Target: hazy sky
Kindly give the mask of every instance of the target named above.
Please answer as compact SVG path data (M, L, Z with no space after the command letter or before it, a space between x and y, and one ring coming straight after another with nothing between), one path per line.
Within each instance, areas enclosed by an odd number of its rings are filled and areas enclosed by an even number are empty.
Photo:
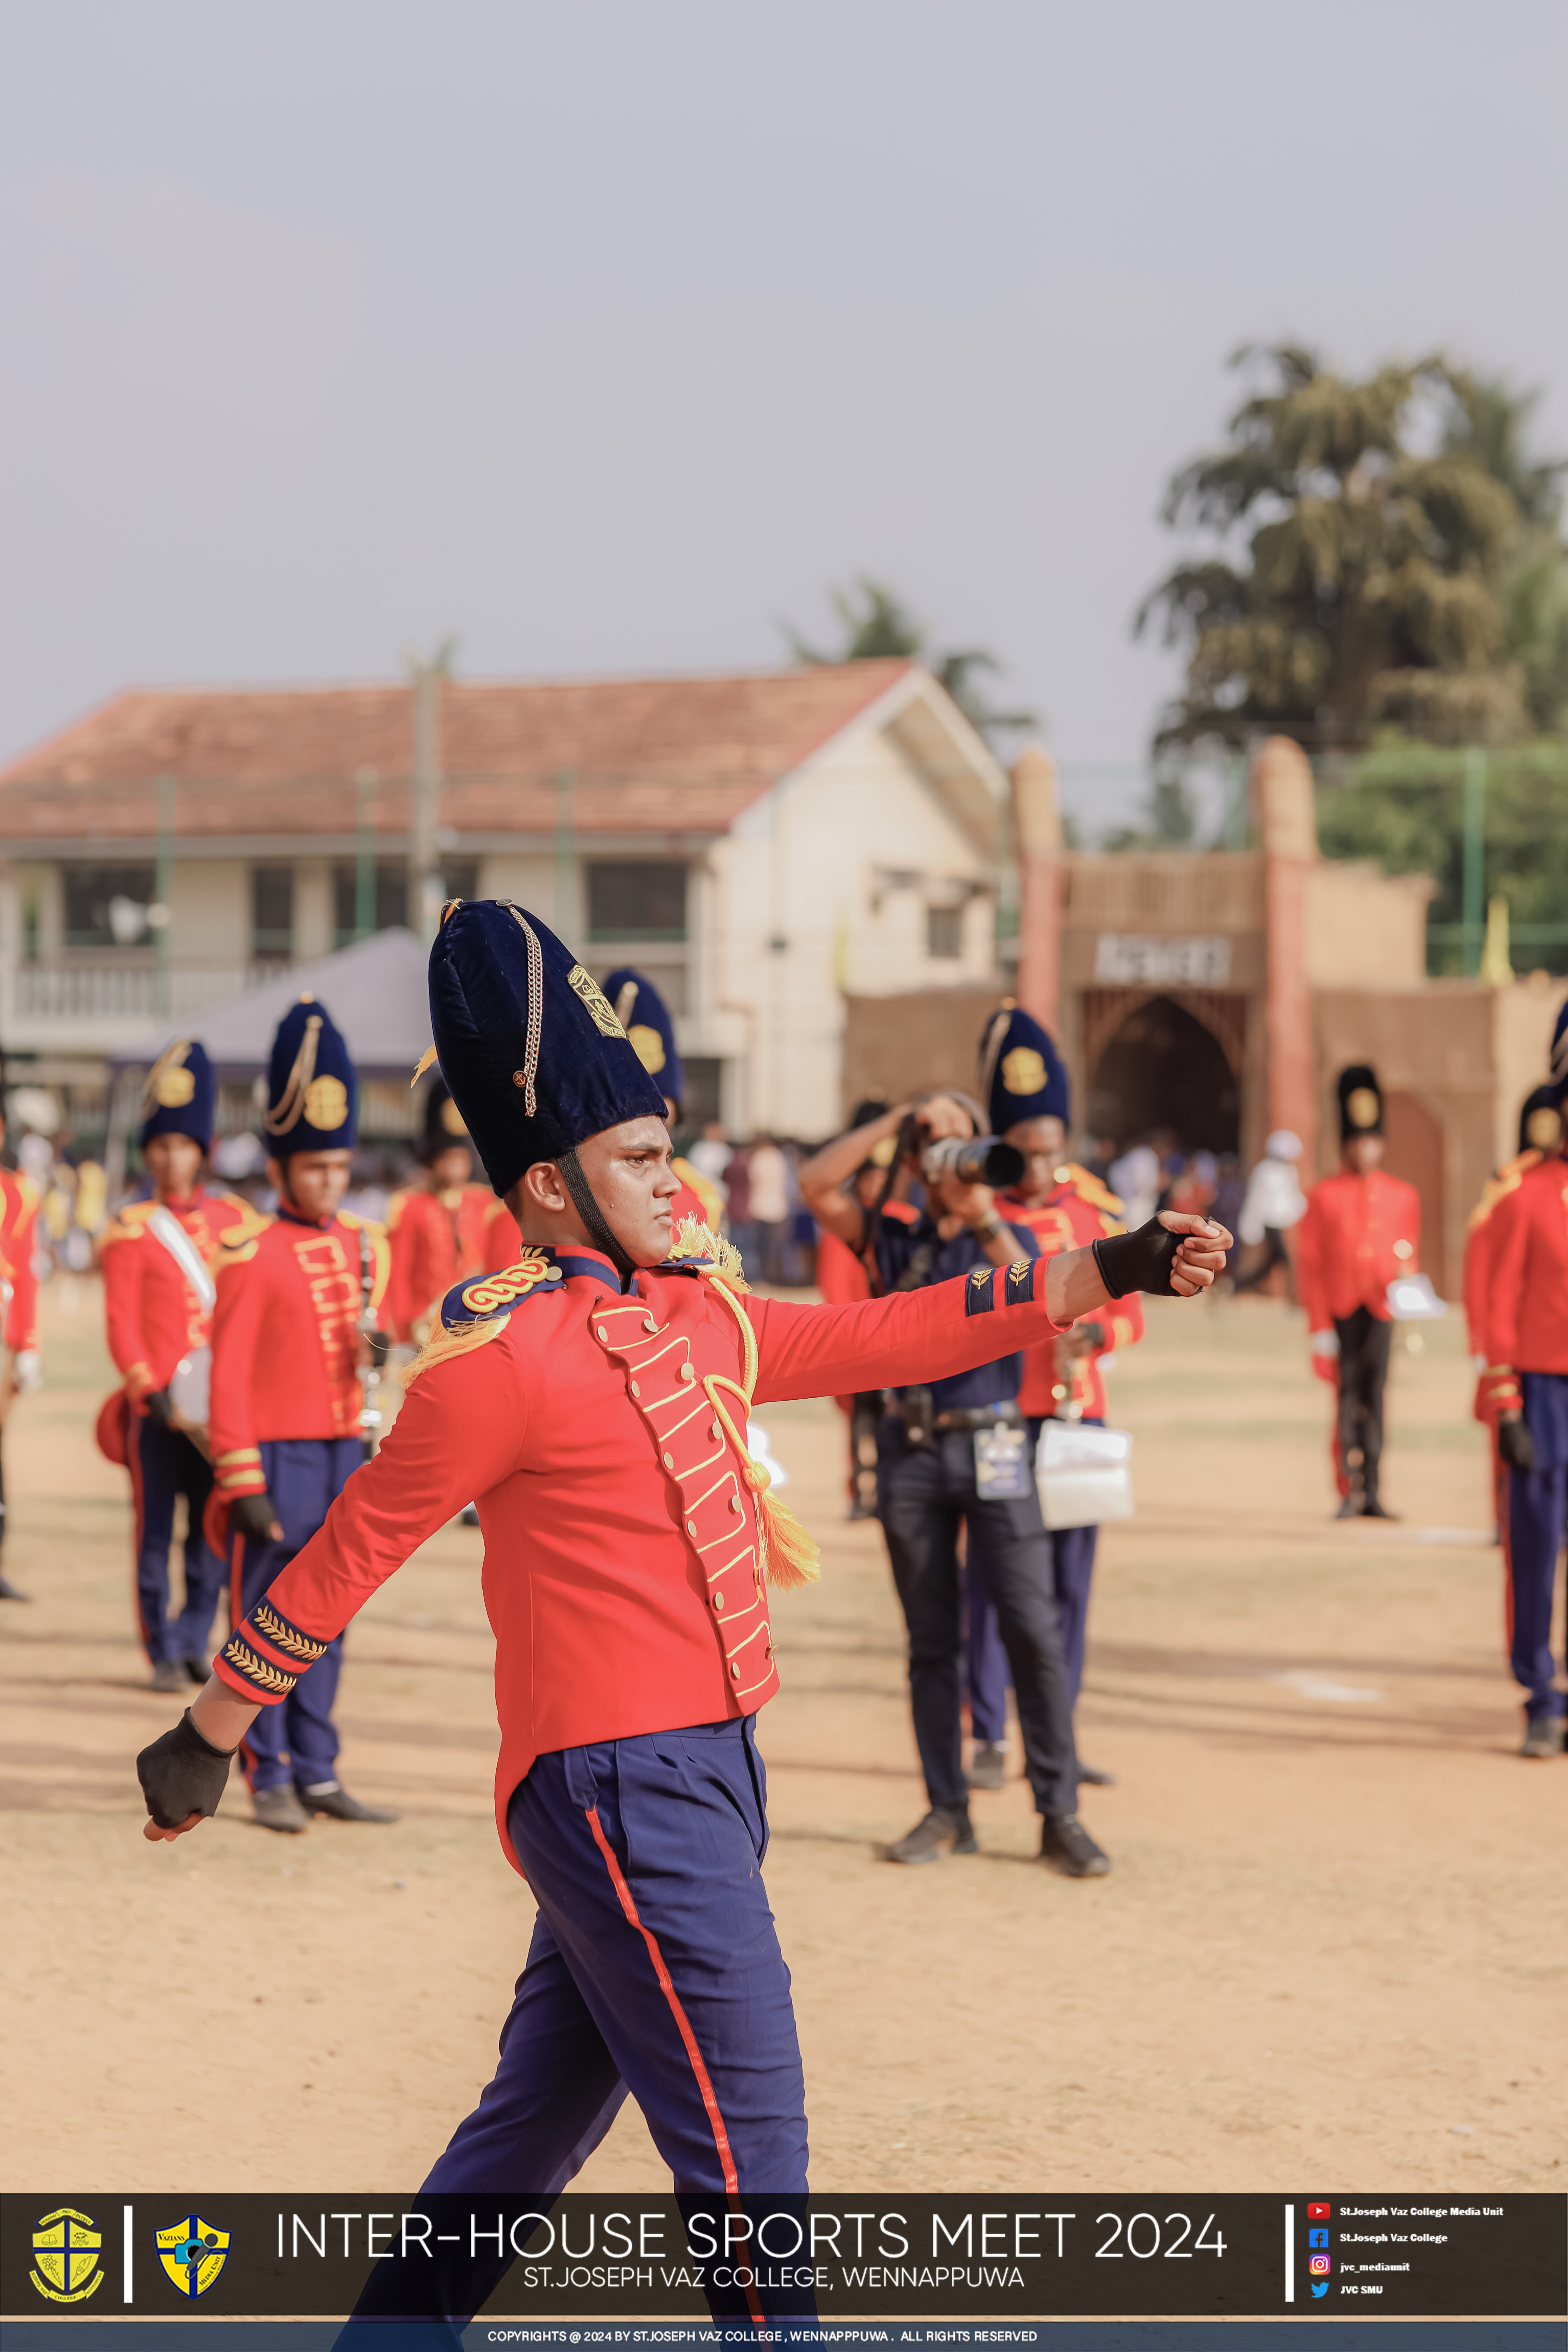
M1081 814L1097 823L1137 790L1085 771L1137 768L1173 664L1130 636L1131 615L1171 553L1156 511L1167 472L1215 436L1236 391L1223 363L1240 341L1293 333L1352 365L1436 344L1544 391L1542 437L1567 447L1568 8L1547 0L1319 0L1310 10L1241 0L2 0L0 40L0 754L8 756L127 682L294 682L393 675L404 647L457 632L462 673L521 676L767 665L781 657L780 617L825 634L827 584L865 570L895 584L949 644L990 646L1008 666L1002 692L1040 709Z

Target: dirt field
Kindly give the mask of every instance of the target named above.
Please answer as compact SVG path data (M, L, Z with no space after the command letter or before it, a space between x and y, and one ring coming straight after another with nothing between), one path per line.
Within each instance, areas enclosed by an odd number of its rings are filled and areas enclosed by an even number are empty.
M1457 1315L1394 1362L1387 1492L1404 1524L1332 1526L1324 1442L1329 1393L1307 1376L1302 1325L1268 1301L1155 1308L1150 1339L1115 1372L1111 1412L1134 1430L1141 1517L1103 1541L1079 1745L1120 1780L1084 1807L1116 1865L1108 1882L1069 1885L1031 1864L1036 1832L1022 1782L975 1801L984 1854L900 1873L877 1853L923 1811L904 1697L900 1626L876 1528L842 1524L842 1423L826 1403L765 1414L796 1507L825 1540L823 1584L776 1607L785 1691L762 1719L774 1824L766 1876L795 1981L818 2189L1513 2189L1563 2187L1568 1904L1563 1863L1568 1765L1518 1761L1518 1700L1502 1662L1500 1577ZM48 1295L46 1392L19 1403L6 1437L11 1574L37 1601L0 1612L5 1707L0 1761L9 2022L0 2063L5 2189L75 2180L100 2192L185 2188L195 2147L209 2189L412 2189L486 2077L532 1913L492 1830L490 1645L479 1598L479 1536L452 1528L387 1586L352 1630L341 1706L347 1784L405 1810L395 1829L321 1825L291 1841L257 1830L237 1781L219 1821L173 1848L144 1843L132 1756L178 1708L151 1693L132 1633L126 1482L92 1450L89 1423L110 1381L96 1286ZM581 2185L656 2189L668 2180L629 2106Z

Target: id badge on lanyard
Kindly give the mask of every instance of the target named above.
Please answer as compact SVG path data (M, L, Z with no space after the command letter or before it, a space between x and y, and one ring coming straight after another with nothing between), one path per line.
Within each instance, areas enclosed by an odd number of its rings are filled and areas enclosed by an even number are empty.
M973 1432L976 1494L980 1500L1016 1499L1029 1494L1031 1484L1026 1430L1024 1426L1000 1423Z

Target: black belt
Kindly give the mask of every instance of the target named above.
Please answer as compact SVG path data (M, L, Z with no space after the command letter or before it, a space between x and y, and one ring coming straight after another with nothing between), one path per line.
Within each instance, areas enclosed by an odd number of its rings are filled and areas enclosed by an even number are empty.
M1016 1404L1009 1402L995 1407L960 1409L941 1412L934 1416L932 1426L939 1431L954 1430L972 1431L998 1425L1021 1426L1024 1419Z

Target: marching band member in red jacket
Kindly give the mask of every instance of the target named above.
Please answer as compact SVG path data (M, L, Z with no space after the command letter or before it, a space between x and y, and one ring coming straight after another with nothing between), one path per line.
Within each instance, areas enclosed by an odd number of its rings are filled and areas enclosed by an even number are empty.
M1023 1154L1026 1170L1018 1185L999 1194L998 1207L1010 1224L1028 1230L1045 1257L1124 1232L1119 1198L1088 1171L1064 1158L1071 1104L1068 1075L1047 1030L1009 1001L992 1019L982 1045L980 1089L994 1130ZM1142 1301L1133 1294L1026 1352L1018 1403L1037 1444L1046 1419L1104 1423L1105 1389L1100 1364L1116 1348L1130 1346L1144 1335ZM976 1787L1002 1785L1005 1732L1005 1663L992 1611L972 1586L969 1610L971 1713L977 1749L970 1772ZM1048 1530L1053 1582L1071 1700L1075 1709L1082 1677L1088 1611L1098 1538L1097 1526ZM1079 1760L1079 1779L1089 1785L1108 1785L1113 1777Z
M34 1258L38 1197L37 1188L26 1176L0 1167L0 1341L5 1350L4 1369L0 1370L0 1442L16 1396L37 1389L41 1377L37 1320L38 1286ZM28 1599L0 1571L0 1600L23 1601ZM3 1466L0 1463L0 1550L4 1545L6 1512ZM0 1108L0 1145L6 1136L4 1111Z
M215 1125L216 1087L211 1062L200 1043L178 1039L161 1055L145 1078L140 1148L153 1189L150 1198L126 1202L103 1235L101 1256L108 1345L123 1383L99 1416L100 1449L130 1471L132 1496L134 1586L139 1628L156 1690L173 1692L207 1680L209 1636L225 1575L224 1560L205 1539L202 1522L214 1480L205 1434L216 1268L225 1244L239 1245L264 1224L242 1196L208 1191L201 1179ZM172 1614L169 1573L176 1497L186 1501L183 1608Z
M638 1057L664 1097L667 1119L672 1129L681 1121L683 1111L683 1066L675 1037L673 1018L654 983L632 967L621 967L607 974L603 988ZM680 1188L670 1205L674 1228L693 1216L717 1237L723 1230L724 1201L717 1186L685 1157L677 1155L670 1163Z
M1489 1218L1482 1324L1487 1366L1481 1377L1481 1411L1495 1423L1497 1451L1506 1469L1507 1488L1501 1523L1510 1590L1510 1666L1526 1695L1522 1755L1533 1759L1560 1756L1564 1745L1564 1696L1556 1681L1551 1643L1557 1559L1568 1521L1568 1153L1561 1129L1555 1149L1547 1149L1497 1201ZM1553 1043L1550 1095L1560 1114L1568 1087L1568 1011L1564 1007Z
M1518 1152L1489 1177L1468 1221L1462 1268L1462 1297L1471 1362L1478 1374L1474 1416L1487 1427L1490 1443L1494 1512L1499 1541L1507 1549L1510 1469L1497 1450L1497 1416L1490 1407L1490 1388L1486 1377L1488 1364L1486 1326L1489 1288L1489 1255L1496 1230L1491 1217L1499 1201L1513 1191L1525 1173L1562 1148L1564 1126L1552 1087L1547 1086L1533 1090L1521 1108ZM1505 1583L1510 1644L1512 1634L1512 1580Z
M1384 1405L1393 1327L1386 1292L1394 1277L1419 1272L1420 1201L1415 1188L1381 1167L1384 1149L1383 1099L1374 1072L1367 1066L1352 1066L1338 1081L1343 1170L1313 1186L1300 1229L1299 1292L1308 1320L1314 1371L1337 1382L1338 1405L1332 1449L1341 1517L1394 1517L1379 1498Z
M458 1281L487 1269L488 1213L494 1199L488 1190L472 1183L473 1159L466 1127L444 1081L437 1076L426 1090L419 1155L427 1171L428 1184L397 1192L388 1203L386 1228L392 1268L384 1321L395 1341L423 1344L432 1318L447 1290Z
M509 903L448 907L431 954L431 1005L436 1046L492 1183L517 1214L525 1247L511 1271L453 1293L394 1429L306 1546L246 1614L187 1719L138 1760L155 1837L182 1834L216 1808L230 1750L310 1676L354 1611L472 1493L479 1498L500 1727L496 1815L506 1853L527 1875L539 1913L495 2078L430 2175L426 2192L562 2189L605 2135L629 2089L682 2192L747 2202L806 2190L805 2097L787 1978L760 1873L767 1830L755 1716L778 1687L768 1590L815 1577L814 1546L773 1498L744 1441L750 1405L957 1370L1061 1328L1139 1281L1189 1294L1212 1281L1224 1241L1196 1218L930 1291L835 1308L755 1298L737 1279L733 1256L694 1223L671 1234L672 1175L663 1097L593 978L542 924ZM760 2324L812 2298L743 2270L733 2291L713 2286L711 2307ZM489 2281L469 2265L439 2289L447 2317L472 2313ZM412 2263L371 2292L386 2299L432 2271Z
M360 1366L390 1274L384 1231L338 1208L353 1166L356 1080L346 1045L322 1006L305 997L287 1013L274 1039L269 1075L269 1178L279 1196L276 1219L226 1254L218 1270L214 1322L210 1441L216 1484L206 1514L209 1538L228 1558L232 1621L237 1626L315 1534L365 1454ZM258 1822L279 1832L300 1833L312 1813L349 1822L392 1822L397 1815L360 1803L342 1785L335 1771L339 1744L332 1711L341 1667L341 1638L321 1644L317 1672L299 1687L276 1685L242 1752Z

